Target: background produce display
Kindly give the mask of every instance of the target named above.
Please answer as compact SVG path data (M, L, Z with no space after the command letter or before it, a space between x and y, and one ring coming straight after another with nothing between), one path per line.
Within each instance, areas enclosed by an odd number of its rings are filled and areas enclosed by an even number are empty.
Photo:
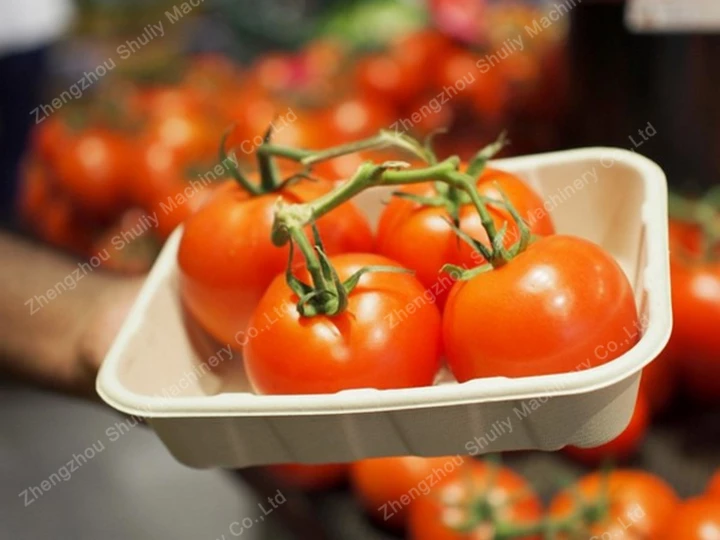
M506 129L512 141L501 155L519 155L558 148L557 124L571 87L564 21L519 45L513 39L546 8L513 3L430 1L426 9L401 2L361 2L318 17L314 25L284 24L248 23L246 9L227 7L227 24L259 48L232 55L206 52L178 55L175 36L132 54L79 99L69 98L37 124L24 164L17 210L26 231L49 244L108 270L141 275L149 270L163 243L178 225L187 223L178 259L183 275L181 290L185 307L209 335L221 342L233 343L238 327L251 319L256 303L270 309L289 291L282 274L288 262L288 251L271 246L269 235L277 198L296 203L320 198L352 176L363 162L399 159L392 152L370 148L316 163L305 177L280 186L266 183L255 159L270 126L273 144L316 150L374 136L382 129L423 139L431 134L438 161L453 155L468 163L480 148ZM562 527L578 527L581 539L720 539L720 469L711 480L706 473L720 467L720 333L720 199L713 190L702 196L670 199L670 254L674 330L666 350L645 370L631 423L619 437L597 448L566 448L554 454L512 453L498 459L461 456L426 458L407 456L342 464L269 466L259 470L284 493L299 498L332 538L508 539L574 538ZM318 230L341 278L346 279L362 265L405 265L414 275L373 273L363 286L397 289L393 294L417 295L436 282L443 264L477 263L477 255L447 227L439 238L429 234L448 208L427 205L418 212L417 199L441 196L435 183L402 187L403 196L389 200L377 231L371 232L365 218L348 201L318 220ZM514 285L493 280L491 272L485 280L469 281L451 295L449 286L437 299L438 310L416 321L405 340L409 357L417 358L415 336L438 335L437 344L423 348L426 366L403 386L430 385L438 370L441 324L445 326L444 352L459 380L498 374L515 376L539 373L539 367L510 369L506 363L472 365L476 346L497 354L509 340L522 349L522 358L555 346L548 317L540 317L533 331L517 341L513 309L503 313L505 291ZM267 393L337 391L283 365L268 366L257 358L281 359L290 343L270 334L245 349L256 389ZM524 218L543 201L512 175L490 168L476 178L479 193L499 199L498 184ZM618 327L633 326L628 285L617 280L615 293L606 307L589 306L583 314L587 329L626 299L626 312ZM554 225L549 218L529 224L546 254L556 248L556 260L571 260L583 246L569 250L553 237ZM234 238L256 246L261 235L265 243L255 254L255 267L223 258L224 247ZM488 316L497 326L481 335L462 321L478 322L477 298L500 290ZM487 236L467 200L458 210L459 229L483 241ZM105 23L98 13L84 20L79 32L91 34ZM278 160L282 180L305 171L286 160ZM292 347L316 358L318 353L299 332ZM596 290L585 274L566 277L570 285ZM268 538L284 538L283 526L268 519ZM588 265L612 264L588 247ZM427 255L447 246L451 237L454 252L441 259ZM257 187L257 194L233 179L239 172ZM532 528L549 516L544 525L562 523L556 532ZM496 222L510 219L506 211L490 206ZM364 381L356 386L371 386L360 372L337 375ZM136 38L140 31L129 22L122 35ZM329 367L320 362L308 369L326 375ZM356 261L347 252L378 252ZM269 51L264 40L284 46ZM553 263L537 255L536 265ZM420 160L403 155L416 168Z

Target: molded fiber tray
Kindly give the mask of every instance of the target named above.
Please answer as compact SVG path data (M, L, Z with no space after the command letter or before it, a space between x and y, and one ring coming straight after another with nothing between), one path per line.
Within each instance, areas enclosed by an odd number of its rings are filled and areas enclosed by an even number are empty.
M618 435L629 422L638 389L640 370L660 353L671 331L665 176L659 167L644 157L623 149L592 148L498 160L491 165L518 174L542 194L559 232L577 235L598 243L615 256L632 283L644 331L636 346L613 362L583 371L584 359L578 359L578 372L525 378L486 378L459 384L446 374L432 387L392 390L360 389L333 394L264 396L253 393L244 375L241 359L237 353L231 358L227 345L203 342L211 354L198 358L196 332L189 331L178 297L176 255L181 230L174 232L151 272L136 303L103 364L96 387L105 402L124 413L145 417L171 452L181 462L194 467L240 467L270 463L295 462L316 463L349 461L369 457L406 454L425 455L477 454L518 449L556 450L566 445L596 446ZM389 190L378 188L359 196L357 203L375 223Z

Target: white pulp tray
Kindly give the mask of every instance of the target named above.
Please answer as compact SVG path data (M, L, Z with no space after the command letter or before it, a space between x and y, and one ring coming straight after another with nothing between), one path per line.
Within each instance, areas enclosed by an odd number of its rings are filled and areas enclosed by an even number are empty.
M485 378L459 384L448 378L431 387L391 390L360 389L320 395L255 395L247 382L238 353L231 359L227 345L215 344L203 359L194 351L179 300L176 255L181 232L175 230L151 272L136 303L103 364L96 388L107 404L125 413L146 418L170 451L181 462L194 467L235 467L284 462L344 462L370 457L408 454L425 456L482 453L526 449L556 450L566 445L596 446L618 435L628 423L633 410L642 368L655 358L665 345L671 330L665 176L658 166L640 155L620 149L590 148L499 160L493 166L518 174L542 194L559 233L567 233L593 240L614 255L633 284L644 332L636 346L610 363L584 371L586 359L578 357L578 372L521 378ZM364 193L356 202L375 223L390 190L378 189Z

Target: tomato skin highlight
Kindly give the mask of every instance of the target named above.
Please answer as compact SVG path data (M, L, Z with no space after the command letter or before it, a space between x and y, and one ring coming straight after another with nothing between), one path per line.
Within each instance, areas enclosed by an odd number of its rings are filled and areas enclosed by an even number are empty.
M632 288L616 261L598 246L580 238L557 235L543 238L532 244L522 253L503 266L478 275L467 281L456 282L451 291L445 309L443 323L443 339L449 367L459 381L496 376L517 377L570 372L603 364L629 350L639 339L640 329Z
M712 540L720 538L720 499L713 499L705 497L696 497L683 502L678 507L668 519L661 535L658 536L659 540Z
M344 389L361 388L389 389L431 385L439 368L440 344L440 315L435 305L423 299L424 290L413 276L405 273L373 272L364 275L350 295L347 310L335 316L301 317L296 307L297 297L286 284L284 275L277 276L257 306L242 340L246 374L256 391L265 394L300 394L333 393ZM401 266L395 262L375 254L345 254L330 258L341 280L345 280L362 267L370 265ZM305 269L297 274L305 283L310 282ZM405 320L398 320L397 313L406 313ZM416 306L411 311L406 311L410 305Z
M450 216L445 208L422 206L412 201L393 196L381 215L377 235L377 251L415 271L418 278L435 297L441 309L445 303L453 282L449 274L439 272L443 265L449 263L468 268L472 268L484 262L482 256L466 243L458 238L448 222ZM542 235L555 233L551 218L542 206L542 199L518 178L508 173L492 169L487 169L478 177L477 186L478 194L495 199L501 199L500 189L505 192L523 218L527 220L533 234ZM475 208L470 204L461 205L459 213L459 228L475 239L489 245L487 235ZM488 210L498 230L506 221L509 228L504 243L507 248L519 239L519 231L506 210L489 205ZM437 192L431 182L405 187L399 191L422 196L434 196Z
M507 467L499 466L493 484L488 485L492 478L492 469L488 463L470 459L433 487L429 493L418 498L409 509L408 530L410 540L462 540L491 539L495 536L488 524L480 523L473 531L466 533L455 530L468 518L468 514L481 500L486 499L494 507L497 514L502 520L517 526L535 523L542 518L542 504L529 483L524 478ZM540 540L540 536L524 536L516 540Z
M405 528L409 509L417 496L429 489L428 476L433 476L432 483L452 473L455 468L462 466L466 458L457 456L427 458L414 456L392 457L367 459L353 463L350 470L350 477L353 490L369 515L379 524L396 529ZM406 497L410 499L410 504L402 504ZM390 511L386 512L387 507Z
M565 453L578 462L591 466L597 466L610 459L615 463L628 460L638 450L645 436L650 423L648 401L642 390L638 395L634 411L629 423L625 430L613 440L593 448L584 448L569 446L564 449Z
M278 248L271 243L271 231L274 207L279 197L289 202L299 202L313 199L328 190L330 186L306 182L297 184L278 193L251 197L238 186L219 187L208 202L186 221L178 252L181 297L186 307L200 325L218 341L240 348L237 335L244 331L255 307L273 278L287 267L288 247ZM359 211L349 202L319 219L317 224L329 254L372 249L373 239L369 224Z
M610 510L606 516L590 526L589 535L595 535L599 538L626 538L630 540L651 539L660 538L667 518L673 514L680 501L673 489L663 480L647 472L629 469L617 469L609 473L609 478L605 480L603 473L595 472L580 478L573 487L590 504L597 503L607 485ZM575 491L569 489L561 492L552 501L549 508L549 515L556 518L566 517L576 509L577 500ZM572 535L560 535L557 540L571 540Z

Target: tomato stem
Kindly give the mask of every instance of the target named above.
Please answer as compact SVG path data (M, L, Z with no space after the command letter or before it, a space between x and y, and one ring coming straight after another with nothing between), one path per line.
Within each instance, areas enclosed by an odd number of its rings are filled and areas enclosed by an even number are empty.
M241 187L253 196L261 195L263 191L244 176L236 164L235 160L228 156L226 149L226 143L229 136L235 127L230 127L222 134L219 150L219 159L221 164L226 167L233 178Z

